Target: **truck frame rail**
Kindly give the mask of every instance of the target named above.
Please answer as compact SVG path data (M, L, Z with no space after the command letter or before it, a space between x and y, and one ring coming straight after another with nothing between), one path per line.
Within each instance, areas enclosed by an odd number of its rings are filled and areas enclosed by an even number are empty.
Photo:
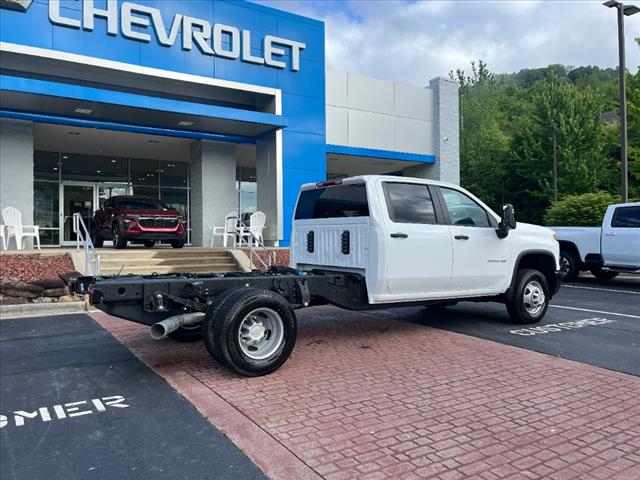
M204 312L225 291L247 288L270 290L284 297L293 308L297 308L330 303L346 309L359 310L370 308L364 279L361 275L318 270L303 272L284 267L272 267L266 271L215 273L202 274L186 273L159 275L130 275L106 277L78 277L72 285L75 293L88 294L90 304L108 314L138 323L152 325L165 318L191 312Z

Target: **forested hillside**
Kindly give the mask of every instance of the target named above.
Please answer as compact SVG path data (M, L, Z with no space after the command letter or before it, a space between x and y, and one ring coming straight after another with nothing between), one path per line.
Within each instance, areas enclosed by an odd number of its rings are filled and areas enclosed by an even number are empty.
M543 223L543 215L553 199L552 180L552 133L554 125L557 133L558 199L572 195L597 192L620 193L620 166L618 78L617 69L552 65L546 68L522 70L516 73L496 75L490 72L486 62L471 63L468 71L459 70L450 74L460 84L461 168L461 183L498 211L500 204L514 203L519 221ZM640 198L640 69L627 75L630 193L631 198Z

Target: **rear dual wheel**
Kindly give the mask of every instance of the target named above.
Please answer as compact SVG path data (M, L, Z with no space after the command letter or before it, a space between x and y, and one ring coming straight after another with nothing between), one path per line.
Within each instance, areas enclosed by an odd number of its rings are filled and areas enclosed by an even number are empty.
M214 359L239 374L245 376L258 376L268 374L279 368L289 357L295 344L297 333L296 317L292 307L284 297L269 290L248 288L224 292L207 310L202 327L203 339L207 349Z

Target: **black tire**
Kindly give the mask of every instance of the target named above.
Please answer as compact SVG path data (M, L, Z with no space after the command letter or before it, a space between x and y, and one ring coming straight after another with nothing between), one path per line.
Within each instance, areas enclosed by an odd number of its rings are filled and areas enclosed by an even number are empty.
M95 248L102 248L104 243L104 240L100 235L99 233L95 228L91 230L90 237L93 244Z
M171 244L173 248L179 249L184 247L185 241L184 239L177 239L171 241Z
M202 339L202 333L201 324L197 324L184 327L181 327L167 335L172 339L179 342L192 342L197 341Z
M113 245L115 249L122 249L126 248L127 244L127 240L123 238L122 237L119 225L116 223L114 223L113 228Z
M531 269L522 269L517 272L515 285L513 293L511 297L506 303L507 310L512 320L519 324L531 324L539 322L545 315L549 305L550 295L546 278L541 272Z
M276 370L286 361L294 347L297 335L297 324L295 314L292 307L281 295L266 289L243 288L231 292L209 307L203 323L203 337L205 345L210 354L230 369L243 376L256 376L265 375ZM265 321L258 333L265 339L265 352L256 351L252 353L246 343L241 345L239 335L240 329L250 321L255 323L256 316L266 314ZM258 357L261 352L268 356L261 358L255 358L250 355ZM278 325L269 329L270 321L272 325Z
M560 252L560 270L562 277L562 282L570 282L576 280L580 272L580 266L579 261L576 257L574 253L568 250L562 249Z
M143 243L145 248L153 248L155 245L155 240L145 240Z
M608 271L604 271L598 268L594 268L590 270L591 274L599 280L610 280L618 276L619 272Z
M225 367L230 368L227 364L226 361L216 348L213 342L214 328L214 318L218 317L220 311L229 298L236 294L236 290L231 289L223 292L209 305L205 314L205 318L202 323L201 332L202 337L205 341L205 345L210 355L220 364Z

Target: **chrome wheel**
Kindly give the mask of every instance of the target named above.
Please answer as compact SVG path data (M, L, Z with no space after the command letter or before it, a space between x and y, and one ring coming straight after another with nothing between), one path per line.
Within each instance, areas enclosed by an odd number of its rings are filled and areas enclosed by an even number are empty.
M269 308L257 308L245 316L240 325L238 333L238 339L241 350L248 357L254 360L262 360L271 356L279 349L283 342L284 338L284 327L282 319L277 312Z
M544 290L541 284L537 280L533 280L526 284L523 293L523 302L525 309L529 315L535 317L544 309L546 300Z

